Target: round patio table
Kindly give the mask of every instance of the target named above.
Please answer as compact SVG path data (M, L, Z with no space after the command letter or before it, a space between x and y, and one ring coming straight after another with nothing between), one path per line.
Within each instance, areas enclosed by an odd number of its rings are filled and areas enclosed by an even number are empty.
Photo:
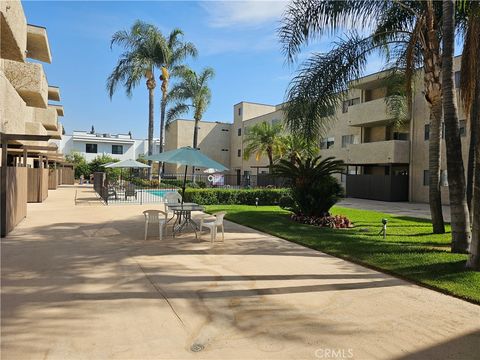
M193 203L185 203L183 204L168 204L168 208L172 210L176 216L176 219L173 226L173 238L177 234L181 232L186 228L189 227L193 229L195 233L195 237L197 238L197 230L199 227L195 221L191 217L191 211L203 211L204 207L200 205Z

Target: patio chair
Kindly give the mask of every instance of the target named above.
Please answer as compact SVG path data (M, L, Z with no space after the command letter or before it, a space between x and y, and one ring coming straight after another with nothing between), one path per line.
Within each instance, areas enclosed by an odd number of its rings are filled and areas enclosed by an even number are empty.
M107 199L114 198L116 200L118 200L118 196L116 191L115 188L111 187L110 186L107 190Z
M159 232L159 239L162 240L163 236L163 229L165 225L165 220L164 218L165 212L158 210L146 210L142 212L144 213L145 221L144 240L147 240L148 230L149 224L152 223L158 222Z
M203 227L210 229L211 237L211 239L212 245L216 239L216 238L218 227L220 227L222 232L222 243L224 240L224 225L223 221L224 217L227 213L223 211L222 212L218 212L211 215L207 214L205 214L201 219L200 226L200 230L201 232ZM205 219L212 216L216 219L212 221L205 222Z
M135 190L135 186L131 184L130 184L125 187L125 200L127 200L127 197L132 196L134 196L136 200L137 198L137 191Z
M181 203L182 199L182 196L177 192L169 192L164 195L165 208L165 221L168 222L168 217L171 213L173 216L173 212L169 210L168 206L166 205L171 204L176 204Z

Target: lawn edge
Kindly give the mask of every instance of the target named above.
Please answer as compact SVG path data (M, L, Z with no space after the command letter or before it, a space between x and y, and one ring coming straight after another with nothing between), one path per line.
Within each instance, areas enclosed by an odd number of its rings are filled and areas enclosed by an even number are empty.
M332 253L328 251L320 250L310 246L301 243L266 231L257 227L243 224L243 223L235 221L229 218L228 214L224 217L229 221L241 225L284 240L312 250L326 254L367 268L373 270L383 273L408 282L412 284L426 288L443 294L449 296L480 306L480 300L474 299L456 294L446 289L441 288L404 276L393 271L370 264L357 259ZM426 220L421 218L410 217L411 219ZM316 228L314 225L302 224L309 226ZM205 212L211 214L212 212L205 210Z

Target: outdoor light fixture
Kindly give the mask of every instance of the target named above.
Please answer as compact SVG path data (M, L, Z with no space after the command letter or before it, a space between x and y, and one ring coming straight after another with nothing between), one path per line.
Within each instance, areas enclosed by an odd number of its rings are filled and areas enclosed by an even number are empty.
M379 235L382 234L384 239L386 238L386 234L388 219L384 218L381 221L383 226L382 227L382 228L379 233Z
M257 198L259 197L255 198L255 206L258 207L259 198Z

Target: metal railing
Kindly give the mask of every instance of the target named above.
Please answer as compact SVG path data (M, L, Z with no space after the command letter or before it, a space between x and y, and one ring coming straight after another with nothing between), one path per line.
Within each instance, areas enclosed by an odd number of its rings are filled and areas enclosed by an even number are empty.
M145 178L135 177L128 180L112 179L108 179L107 173L97 172L94 175L94 189L105 204L142 204L163 202L165 195L169 192L179 192L183 184L184 174L165 174L160 181L156 180L149 181ZM244 176L217 174L195 174L193 177L190 173L187 177L187 187L202 188L248 189L248 188L271 187L281 187L285 186L285 180L268 174Z

